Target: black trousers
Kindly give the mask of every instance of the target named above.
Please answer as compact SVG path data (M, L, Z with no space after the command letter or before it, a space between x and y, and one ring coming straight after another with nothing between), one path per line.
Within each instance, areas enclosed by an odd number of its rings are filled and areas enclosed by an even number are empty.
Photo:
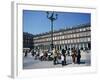
M64 61L62 61L62 67L64 65Z
M80 57L77 58L77 63L80 64Z
M54 61L53 59L54 62L54 65L57 64L57 57L54 57Z

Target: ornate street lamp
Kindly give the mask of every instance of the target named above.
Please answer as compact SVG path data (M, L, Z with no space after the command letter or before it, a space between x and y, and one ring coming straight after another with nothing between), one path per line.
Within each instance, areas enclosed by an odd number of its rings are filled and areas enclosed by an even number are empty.
M47 12L47 17L51 22L51 49L52 51L54 46L53 43L53 21L57 20L57 18L58 14L56 14L53 12Z

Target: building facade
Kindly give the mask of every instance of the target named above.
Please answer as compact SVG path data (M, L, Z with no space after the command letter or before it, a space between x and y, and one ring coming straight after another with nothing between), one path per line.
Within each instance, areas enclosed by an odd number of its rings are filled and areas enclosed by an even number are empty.
M55 48L59 50L64 49L72 49L73 47L81 49L91 49L91 25L89 24L81 24L83 25L79 25L75 27L70 28L62 29L55 31L53 31L53 44ZM50 50L51 50L51 38L52 40L51 36L51 32L47 32L45 33L34 35L33 41L34 45L33 44L34 48L35 49Z
M32 49L34 47L33 44L33 35L29 33L25 32L23 32L23 48L27 48Z

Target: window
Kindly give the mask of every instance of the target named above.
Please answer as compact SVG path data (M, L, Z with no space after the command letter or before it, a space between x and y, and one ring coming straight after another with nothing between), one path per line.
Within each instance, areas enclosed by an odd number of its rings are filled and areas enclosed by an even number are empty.
M84 42L84 38L80 38L80 42Z
M60 36L58 36L57 39L58 41L60 38Z
M79 39L77 39L77 42L79 42Z
M76 43L76 39L74 39L73 42Z
M64 39L64 36L62 36L62 39Z
M80 33L82 30L83 29L80 29Z
M79 29L76 29L76 32L79 32Z
M54 41L54 36L53 39Z
M67 35L65 35L65 38L67 38Z
M84 42L87 42L87 38L84 38Z
M73 34L71 34L70 37L71 39L73 36Z
M70 35L68 35L68 38L70 38Z
M57 44L56 40L54 43Z
M58 33L61 35L62 33L63 32Z
M74 39L76 36L76 34L73 34Z
M87 29L83 28L82 27L82 31L85 31Z
M70 43L72 43L72 40L70 40Z
M70 40L66 41L69 43L70 43Z
M79 33L77 33L76 36L79 37Z
M58 37L55 37L55 41L57 38Z
M65 43L67 43L67 40L65 40Z
M64 40L63 40L61 44L64 44Z
M92 39L88 38L88 42L89 41Z

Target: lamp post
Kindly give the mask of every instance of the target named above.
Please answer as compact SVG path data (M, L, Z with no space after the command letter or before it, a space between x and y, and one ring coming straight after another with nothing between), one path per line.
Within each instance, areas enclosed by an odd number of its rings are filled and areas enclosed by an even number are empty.
M59 16L53 12L47 12L47 17L51 22L51 49L52 51L54 46L53 43L53 21L57 20L57 16Z

